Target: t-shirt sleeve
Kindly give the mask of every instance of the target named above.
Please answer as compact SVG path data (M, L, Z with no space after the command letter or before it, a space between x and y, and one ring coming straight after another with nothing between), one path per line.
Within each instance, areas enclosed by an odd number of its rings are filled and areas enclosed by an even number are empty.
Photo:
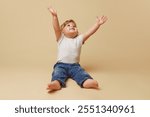
M60 44L63 39L64 35L63 33L62 33L57 43L58 44Z
M80 45L84 44L83 41L83 35L82 34L78 36L78 44Z

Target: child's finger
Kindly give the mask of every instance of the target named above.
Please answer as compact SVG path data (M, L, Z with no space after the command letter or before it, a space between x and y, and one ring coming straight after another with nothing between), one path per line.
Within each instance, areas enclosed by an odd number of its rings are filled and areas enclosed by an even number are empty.
M108 18L106 16L102 19L106 22Z
M50 6L49 5L48 10L53 13L54 13L54 9Z

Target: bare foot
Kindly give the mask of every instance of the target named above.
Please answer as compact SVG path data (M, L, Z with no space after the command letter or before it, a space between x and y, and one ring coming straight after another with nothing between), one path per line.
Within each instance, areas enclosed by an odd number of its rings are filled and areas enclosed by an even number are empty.
M59 81L55 80L56 81L53 81L49 84L48 85L47 90L50 90L47 92L57 91L55 90L60 90L61 89L61 85L60 85Z
M83 83L83 87L86 88L90 88L99 89L98 82L92 79L88 79Z

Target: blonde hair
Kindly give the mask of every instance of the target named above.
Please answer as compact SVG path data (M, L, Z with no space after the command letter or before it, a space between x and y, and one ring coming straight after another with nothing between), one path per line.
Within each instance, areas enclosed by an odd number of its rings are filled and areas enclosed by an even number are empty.
M70 19L68 20L67 20L60 26L61 32L63 29L67 24L71 22L75 24L76 27L76 24L74 20Z

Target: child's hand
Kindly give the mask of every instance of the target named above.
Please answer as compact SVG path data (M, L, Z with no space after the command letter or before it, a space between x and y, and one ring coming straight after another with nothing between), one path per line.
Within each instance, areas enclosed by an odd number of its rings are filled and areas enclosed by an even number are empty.
M96 18L98 25L102 25L103 24L107 21L107 17L105 16L100 16L102 17L97 17L97 20Z
M57 12L50 6L49 8L48 6L48 9L51 13L53 16L57 16Z

